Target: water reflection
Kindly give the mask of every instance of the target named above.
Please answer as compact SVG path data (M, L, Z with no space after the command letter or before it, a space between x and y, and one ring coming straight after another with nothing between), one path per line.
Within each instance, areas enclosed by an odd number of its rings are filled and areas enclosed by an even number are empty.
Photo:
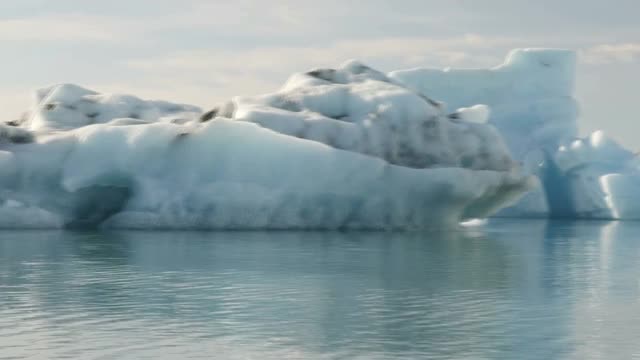
M483 227L443 233L185 232L0 232L0 359L19 358L154 358L262 358L386 358L502 358L506 359L575 358L629 358L640 355L640 346L634 341L640 333L640 245L636 240L640 223L555 222L502 220Z

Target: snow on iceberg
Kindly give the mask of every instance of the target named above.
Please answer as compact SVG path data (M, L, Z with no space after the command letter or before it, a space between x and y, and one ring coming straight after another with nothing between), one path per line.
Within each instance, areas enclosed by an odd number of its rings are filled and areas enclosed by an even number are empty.
M132 96L100 94L74 85L60 85L37 91L33 108L19 121L9 122L1 126L0 227L69 227L100 226L116 228L241 229L404 229L454 225L465 219L486 217L514 201L532 186L532 177L522 173L493 125L485 124L490 111L484 106L468 107L458 112L446 113L443 105L354 60L337 69L320 69L292 76L280 92L256 97L238 97L204 114L192 106L142 100Z

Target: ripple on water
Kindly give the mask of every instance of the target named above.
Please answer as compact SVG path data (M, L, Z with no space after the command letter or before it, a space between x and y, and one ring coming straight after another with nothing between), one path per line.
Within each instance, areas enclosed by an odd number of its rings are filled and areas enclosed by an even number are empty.
M122 233L0 232L0 359L328 359L441 359L464 358L519 359L565 359L632 358L640 353L637 338L640 334L640 244L635 240L640 233L640 224L546 223L535 222L497 222L482 231L442 233Z

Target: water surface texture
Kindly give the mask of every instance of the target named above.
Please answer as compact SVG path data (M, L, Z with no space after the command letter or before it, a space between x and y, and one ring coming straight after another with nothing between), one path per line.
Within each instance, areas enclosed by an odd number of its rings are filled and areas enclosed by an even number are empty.
M182 232L0 232L0 360L9 359L627 359L640 358L640 223L495 221L487 226L446 233Z

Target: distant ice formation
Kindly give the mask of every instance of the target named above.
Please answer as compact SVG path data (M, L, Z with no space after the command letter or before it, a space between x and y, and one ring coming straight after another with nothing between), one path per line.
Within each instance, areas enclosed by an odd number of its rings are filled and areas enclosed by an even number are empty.
M0 175L0 227L92 227L178 229L408 229L451 226L465 219L486 217L515 201L535 183L512 158L498 131L488 123L489 109L481 105L448 112L444 105L386 75L353 60L336 69L318 69L292 76L279 92L255 97L238 97L203 114L198 107L158 101L145 101L133 96L100 94L74 85L59 85L37 90L33 106L21 120L5 122L0 128L0 161L3 171Z

